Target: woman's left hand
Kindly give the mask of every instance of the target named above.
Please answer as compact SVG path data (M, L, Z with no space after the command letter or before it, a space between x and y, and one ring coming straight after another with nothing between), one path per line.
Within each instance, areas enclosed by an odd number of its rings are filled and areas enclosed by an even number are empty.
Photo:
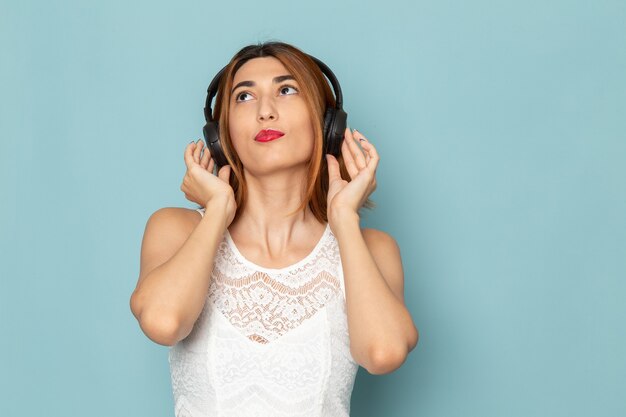
M376 181L375 174L379 159L378 153L372 144L359 132L355 130L353 134L347 127L341 149L344 162L351 179L350 183L341 178L339 163L333 155L326 154L329 177L329 188L327 198L327 211L329 222L337 215L346 211L357 213L370 194L376 189ZM360 140L363 152L358 146L355 141Z

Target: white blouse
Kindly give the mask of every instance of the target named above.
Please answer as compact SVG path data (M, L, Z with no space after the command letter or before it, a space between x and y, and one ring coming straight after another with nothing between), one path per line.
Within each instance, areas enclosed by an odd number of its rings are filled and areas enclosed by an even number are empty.
M235 245L227 229L217 250L205 305L190 334L169 349L169 360L176 417L184 417L321 416L336 417L349 416L351 395L358 366L350 354L345 299L345 288L338 245L328 223L324 234L311 253L299 262L281 269L264 268L245 259ZM197 209L203 216L205 209Z

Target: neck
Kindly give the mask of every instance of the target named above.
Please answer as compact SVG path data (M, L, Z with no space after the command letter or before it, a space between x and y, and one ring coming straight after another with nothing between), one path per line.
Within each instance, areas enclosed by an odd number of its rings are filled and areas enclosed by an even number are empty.
M258 176L252 175L244 169L247 187L247 201L237 221L230 225L231 232L244 231L247 238L260 241L276 240L285 244L298 236L306 235L313 228L321 225L308 206L304 209L292 214L301 204L304 194L304 187L307 172L303 169L296 173L291 171L274 172L268 175Z

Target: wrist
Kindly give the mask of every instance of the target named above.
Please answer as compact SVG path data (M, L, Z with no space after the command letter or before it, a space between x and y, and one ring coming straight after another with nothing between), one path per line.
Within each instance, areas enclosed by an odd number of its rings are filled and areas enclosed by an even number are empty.
M224 221L225 227L227 227L233 219L236 211L236 204L233 197L219 196L221 197L215 197L208 201L205 205L205 215L210 214L208 215L214 217L216 216Z
M337 229L344 225L352 225L354 224L359 225L360 221L360 217L358 213L351 209L347 208L340 208L328 212L328 221L333 229Z
M204 207L215 206L222 207L226 206L235 205L235 201L234 194L231 189L229 192L218 193L214 193L212 197L205 203Z

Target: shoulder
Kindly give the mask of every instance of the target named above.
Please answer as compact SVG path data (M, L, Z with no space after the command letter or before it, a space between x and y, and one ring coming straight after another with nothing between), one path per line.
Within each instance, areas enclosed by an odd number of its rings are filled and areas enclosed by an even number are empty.
M395 239L389 234L380 230L369 228L363 228L361 231L366 244L372 255L376 258L392 257L392 260L399 260L400 256L400 249Z
M363 228L361 231L365 242L381 274L391 289L399 300L404 301L404 276L399 245L391 235L383 231L370 228Z
M393 246L397 247L397 243L395 239L389 234L383 231L377 229L369 228L362 228L361 231L364 238L369 248L371 249L374 247L379 249L387 247L388 248Z
M160 233L173 234L177 233L188 234L192 231L201 219L201 214L194 209L175 207L165 207L157 210L151 214L147 222L146 229L157 229Z
M148 273L171 258L184 243L200 221L201 217L197 211L185 208L165 207L157 210L150 216L146 224L141 247L140 272L139 279L137 285L138 286Z
M175 219L179 220L196 219L201 219L201 214L195 209L186 208L178 207L164 207L155 211L149 218L168 219L170 220Z

